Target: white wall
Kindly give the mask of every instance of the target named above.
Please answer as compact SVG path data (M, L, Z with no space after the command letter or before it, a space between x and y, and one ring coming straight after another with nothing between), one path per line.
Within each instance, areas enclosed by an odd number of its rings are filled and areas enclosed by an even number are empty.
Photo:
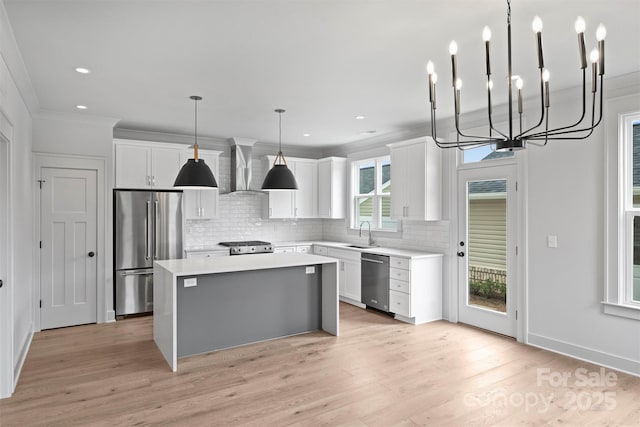
M605 125L601 125L588 140L581 142L550 142L546 148L527 148L528 174L527 178L528 192L528 339L530 343L613 367L640 374L640 321L603 314L605 229L604 216L606 204L604 192L605 186ZM554 103L550 111L556 125L577 119L575 112L580 103L567 93L553 95ZM607 98L635 93L640 97L640 72L631 76L607 81ZM558 235L558 248L546 248L546 235Z
M101 117L82 114L70 114L44 111L37 114L33 121L33 152L42 153L88 157L106 160L105 217L105 229L106 247L104 251L105 268L103 273L105 277L105 294L98 294L98 304L103 308L98 310L98 322L102 322L116 319L113 304L112 235L113 143L113 128L117 120L112 118Z
M33 281L32 272L32 220L33 205L32 192L32 119L26 103L34 100L33 94L20 91L28 77L13 38L3 5L0 5L0 113L7 119L2 131L9 133L10 167L10 200L9 207L10 225L10 236L0 236L1 239L11 239L10 255L11 275L7 281L7 286L3 287L3 297L10 296L9 304L12 313L9 317L10 329L1 328L0 345L5 350L10 347L10 367L0 366L4 373L11 372L7 375L0 375L3 382L0 386L0 397L7 397L13 390L14 382L17 378L25 355L31 340L33 315L32 294Z

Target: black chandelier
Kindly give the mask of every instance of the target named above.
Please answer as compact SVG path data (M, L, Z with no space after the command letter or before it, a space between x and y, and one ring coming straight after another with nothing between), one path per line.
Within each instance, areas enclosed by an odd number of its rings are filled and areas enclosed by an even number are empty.
M582 114L575 123L549 130L549 72L544 65L542 42L542 20L536 16L533 21L532 28L536 35L540 90L541 111L539 120L533 127L523 130L522 125L523 104L522 95L523 80L512 73L511 16L511 1L507 0L508 117L509 131L502 131L494 127L492 113L492 96L493 82L491 78L490 46L491 32L489 27L484 27L482 35L485 45L489 136L468 135L460 131L460 111L462 82L457 76L457 44L453 40L449 47L452 66L452 82L454 98L456 141L448 141L438 138L436 126L436 89L437 75L430 60L427 65L431 122L431 135L438 147L463 149L484 146L492 146L495 151L506 152L524 149L527 143L545 146L549 140L578 140L588 138L600 123L602 119L604 60L604 39L607 31L601 23L596 30L597 47L590 52L591 67L591 121L584 124L587 113L587 86L586 77L587 61L584 36L585 22L582 17L578 17L575 23L575 29L578 35L580 66L582 73ZM514 80L517 90L517 102L519 129L515 132L513 121L513 96L512 91ZM599 92L598 114L596 115L597 96ZM540 129L544 122L544 130Z

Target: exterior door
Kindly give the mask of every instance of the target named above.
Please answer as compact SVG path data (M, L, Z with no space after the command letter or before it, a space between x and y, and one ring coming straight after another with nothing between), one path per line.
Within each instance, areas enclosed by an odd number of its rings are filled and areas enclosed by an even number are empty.
M515 165L460 170L458 182L460 199L459 204L458 252L459 284L459 321L505 335L515 337L517 332L516 313L515 259L516 251L515 232L516 228Z
M41 329L47 329L96 322L97 257L103 255L96 252L97 238L97 170L91 170L41 167L40 172L42 184L41 195Z

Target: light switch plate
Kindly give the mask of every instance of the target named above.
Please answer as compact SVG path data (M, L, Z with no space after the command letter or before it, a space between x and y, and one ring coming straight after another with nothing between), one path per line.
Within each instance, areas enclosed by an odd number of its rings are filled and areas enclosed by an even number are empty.
M197 278L193 277L194 278L185 278L184 281L184 288L192 287L196 287L197 285Z
M315 272L315 266L307 266L306 269L306 274L314 274Z
M557 236L553 235L549 235L547 238L547 246L550 248L557 248Z

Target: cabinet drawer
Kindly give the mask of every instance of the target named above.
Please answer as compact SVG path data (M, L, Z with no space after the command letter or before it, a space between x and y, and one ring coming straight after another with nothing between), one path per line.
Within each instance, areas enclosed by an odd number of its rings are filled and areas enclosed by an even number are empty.
M390 284L389 289L392 290L409 294L410 292L410 286L409 282L400 280L392 279L390 279Z
M410 270L410 259L406 258L392 257L390 257L390 267L395 268L403 269L406 270Z
M304 245L306 246L297 246L296 248L296 252L301 253L310 253L311 251L311 246Z
M287 246L288 247L275 247L274 249L274 253L292 253L296 252L296 248Z
M393 268L390 268L390 279L394 279L409 282L410 280L410 271L396 268L391 267Z
M404 293L391 290L389 293L389 310L394 313L407 317L411 317L410 296L409 294Z
M313 252L316 254L326 256L328 255L328 248L323 246L314 245L313 248Z

